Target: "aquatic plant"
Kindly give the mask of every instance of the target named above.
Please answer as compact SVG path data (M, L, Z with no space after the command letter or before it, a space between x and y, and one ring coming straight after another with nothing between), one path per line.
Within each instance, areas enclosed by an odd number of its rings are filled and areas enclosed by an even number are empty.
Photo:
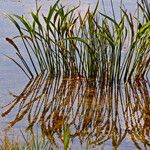
M21 131L20 130L21 134L19 137L24 141L21 142L17 139L19 138L14 135L13 139L12 137L11 139L10 136L5 133L4 138L5 139L1 139L0 146L0 150L49 150L53 149L49 143L49 141L47 140L45 140L37 135L35 136L37 137L33 137L30 133L30 135L26 133L26 134Z
M142 11L146 22L150 21L150 2L149 4L148 0L141 0L141 3L138 3L138 5Z
M66 9L65 6L59 4L59 0L52 6L50 6L49 11L47 15L42 14L40 10L42 8L37 6L37 11L31 13L32 18L32 22L29 22L27 18L13 14L7 16L17 28L20 34L20 35L13 38L5 38L9 43L15 47L17 56L21 59L21 63L18 62L13 58L8 57L15 62L25 73L28 77L30 79L41 73L48 72L53 76L72 76L83 77L87 79L94 78L104 83L111 85L115 82L119 83L122 81L127 81L132 79L136 80L137 79L143 78L148 74L150 67L149 68L150 58L150 30L149 32L150 24L149 17L150 13L149 8L149 4L147 0L142 0L142 3L138 3L138 11L142 10L145 21L141 25L139 15L135 18L124 9L122 4L120 9L121 13L121 18L116 19L112 1L111 2L113 16L112 17L98 10L98 3L93 11L88 9L83 17L80 12L77 11L78 6L71 9ZM23 55L20 49L14 41L17 38L21 38L28 56L29 60L28 62ZM136 24L135 22L139 23L140 27Z

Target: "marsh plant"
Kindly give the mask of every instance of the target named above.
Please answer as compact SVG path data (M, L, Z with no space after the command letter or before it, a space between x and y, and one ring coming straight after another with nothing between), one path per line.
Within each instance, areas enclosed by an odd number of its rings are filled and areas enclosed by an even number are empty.
M43 139L37 135L35 136L32 135L27 133L26 134L21 131L20 130L21 134L19 137L18 137L14 135L15 136L11 137L6 132L3 139L1 139L0 144L0 150L50 150L55 149L50 146L52 145L50 145L48 140ZM19 139L20 137L23 141L21 143Z
M102 4L97 3L94 11L88 8L84 15L78 11L79 6L71 8L67 8L60 4L59 0L52 6L50 6L47 14L42 14L41 9L36 3L37 8L35 12L31 12L30 22L25 16L19 16L15 14L5 14L18 29L19 35L12 38L5 38L15 49L19 60L12 57L6 56L18 65L30 80L21 93L17 95L10 93L13 97L13 101L3 107L1 116L6 117L12 114L13 110L16 114L13 118L9 119L7 131L25 118L27 122L26 131L32 134L29 140L22 134L25 144L24 149L54 149L62 148L67 150L79 145L83 148L86 149L107 144L116 149L122 147L122 143L128 139L137 149L150 148L150 124L149 81L145 82L144 78L148 75L150 67L150 5L147 0L137 1L137 6L136 15L127 12L122 2L120 4L120 18L116 17L112 0L110 0L112 9L112 16L108 16L105 10L105 5L102 0ZM10 141L7 135L0 146L1 149L22 149L22 145L17 141ZM35 128L40 130L40 137L36 138ZM18 38L22 42L24 49L17 44ZM99 6L102 6L104 11L100 10ZM119 84L126 81L125 85Z
M45 16L40 10L42 8L37 6L36 12L31 12L32 21L30 21L24 16L20 16L13 14L7 16L17 28L19 32L19 35L12 38L5 38L16 50L16 55L20 58L20 62L18 62L13 58L8 57L18 65L22 69L29 79L31 79L35 76L41 73L48 72L53 76L71 76L82 77L88 79L92 78L110 85L114 82L121 83L119 82L125 81L143 79L148 74L150 67L149 68L150 56L150 5L147 0L141 0L141 2L137 2L137 15L134 16L126 11L121 0L120 9L120 18L116 18L112 0L111 3L113 16L108 16L106 12L99 10L99 1L94 10L88 9L83 16L78 10L78 7L68 8L60 4L60 0L58 0L54 5L49 7L49 12ZM22 40L25 49L27 53L28 57L25 57L20 49L14 41L18 38Z

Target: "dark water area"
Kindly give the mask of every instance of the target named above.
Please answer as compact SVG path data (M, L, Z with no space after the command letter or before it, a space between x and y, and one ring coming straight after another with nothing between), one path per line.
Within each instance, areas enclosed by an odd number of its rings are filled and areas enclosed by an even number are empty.
M12 47L5 40L6 37L13 37L18 33L15 28L11 23L1 12L12 13L29 17L31 11L35 9L35 4L33 0L0 0L0 114L1 112L0 121L0 125L2 136L4 132L4 129L8 129L16 134L20 136L20 130L31 132L38 129L41 135L48 138L54 149L63 149L63 138L64 134L63 127L65 127L70 137L71 149L85 149L88 141L91 149L113 149L117 148L121 150L140 149L150 149L150 84L145 81L132 82L121 86L114 85L113 87L106 86L106 87L92 80L88 82L84 79L70 78L53 78L47 74L36 77L35 79L29 82L29 81L24 74L16 65L6 58L4 54L14 57L16 57L15 52ZM76 1L63 0L62 3L68 7L77 6L80 1L81 5L79 10L84 14L90 5L91 9L95 7L97 0L92 1L88 0ZM129 12L135 13L136 1L124 0L124 3ZM42 12L46 13L48 9L48 5L52 4L56 1L45 1L38 1L40 6L42 4ZM114 0L114 8L117 13L116 14L119 18L119 5L118 0ZM111 15L110 1L105 0L107 13ZM21 41L17 41L20 46L22 45ZM26 57L25 52L24 55Z

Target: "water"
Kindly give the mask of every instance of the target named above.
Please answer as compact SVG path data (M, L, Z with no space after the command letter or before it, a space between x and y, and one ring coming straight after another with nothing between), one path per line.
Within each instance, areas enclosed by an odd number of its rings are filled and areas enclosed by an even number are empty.
M93 80L91 80L87 83L85 79L65 78L53 78L47 75L37 77L34 81L28 83L24 89L18 96L13 98L11 103L3 109L2 115L9 123L8 128L21 129L26 129L26 131L41 131L43 136L48 137L51 145L56 145L62 149L64 133L69 134L71 143L71 149L85 149L85 146L88 140L91 148L96 149L102 147L105 149L117 148L122 150L123 149L149 148L150 144L150 119L149 113L150 109L149 94L149 86L143 81L128 84L118 87L114 85L114 87L104 86L102 84L98 84ZM63 129L63 125L67 129L66 133Z
M43 87L47 85L44 79L44 84L38 87L40 89L37 95L35 95L36 102L35 100L33 107L27 107L27 104L31 105L31 95L35 92L32 87L31 89L27 88L27 92L29 92L29 96L26 95L25 103L22 103L24 107L19 113L24 115L22 119L19 123L17 116L19 105L23 100L21 95L18 103L13 106L13 111L7 115L9 117L0 117L0 126L3 130L8 121L14 121L15 125L12 127L19 135L19 130L27 128L30 124L27 121L27 116L29 116L29 110L33 116L32 116L30 121L32 122L36 117L34 117L38 114L38 118L35 123L39 122L38 129L42 128L42 121L39 119L44 111L44 107L48 100L52 102L49 107L52 108L47 113L45 117L50 114L52 115L46 123L46 130L48 130L48 125L50 122L51 128L49 129L53 130L51 137L56 138L56 141L62 145L61 141L58 137L58 134L62 136L62 132L60 130L60 126L62 126L62 116L66 116L65 122L71 130L72 137L76 137L72 145L73 149L81 148L80 142L83 141L82 149L85 149L85 138L90 139L91 145L96 148L104 146L105 149L112 149L112 147L117 147L120 149L136 149L135 143L138 142L140 147L144 150L144 143L149 149L150 142L149 115L144 114L149 111L149 100L149 88L147 84L141 82L139 88L136 83L134 86L130 85L108 94L104 89L101 94L100 90L95 90L94 85L89 85L84 81L69 79L62 79L60 80L57 88L55 90L55 85L50 82L56 82L55 80L49 81L49 78L47 78L48 85L52 85L52 87L49 97ZM4 54L11 56L16 57L14 50L5 40L6 37L11 37L15 36L17 32L15 28L3 14L0 14L0 102L1 100L0 107L4 106L13 100L13 96L10 96L9 91L17 96L21 93L28 81L23 72L13 63L6 58ZM31 10L35 10L35 6L34 1L30 0L22 1L24 0L0 0L0 11L22 15L29 17ZM96 1L82 0L79 10L84 14L88 7L94 8L96 4ZM124 3L127 9L133 13L136 11L134 9L136 4L134 1L126 0ZM39 1L39 5L43 5L42 8L43 13L47 13L48 5L54 3L54 1L48 1ZM75 5L78 6L79 1L75 1L63 0L63 5L71 7ZM111 8L108 0L105 1L107 13L111 15ZM117 0L114 0L114 8L117 12L119 9L119 4ZM41 109L38 105L38 109L41 110L39 114L35 111L37 104L41 105ZM4 109L0 109L1 114L9 108L9 106ZM96 147L102 140L106 140L102 145ZM24 108L26 108L30 109L24 114L23 113ZM34 83L37 87L36 81L34 81L28 85L30 86ZM57 93L53 101L52 97L55 92ZM108 119L108 113L111 113L110 117ZM41 93L42 98L38 99ZM112 98L115 102L110 102ZM132 98L128 97L131 93ZM95 144L96 137L98 141ZM119 17L119 13L117 13L117 17ZM107 97L103 96L107 93ZM111 110L109 106L113 106ZM60 122L56 122L58 118ZM33 128L36 125L32 124ZM21 45L20 41L17 42ZM69 82L69 86L67 89L68 84Z

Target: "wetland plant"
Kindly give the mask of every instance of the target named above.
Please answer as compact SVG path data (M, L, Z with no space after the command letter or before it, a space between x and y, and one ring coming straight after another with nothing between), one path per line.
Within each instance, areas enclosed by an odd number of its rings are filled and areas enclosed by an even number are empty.
M29 79L31 79L36 75L47 72L53 76L70 76L83 77L87 79L92 78L96 79L101 82L111 85L115 82L119 83L123 81L125 82L133 79L135 80L143 78L148 74L150 67L149 68L150 58L150 8L147 0L143 0L137 3L137 16L134 16L127 12L122 3L120 7L121 14L119 18L116 19L115 12L112 2L112 17L103 12L99 11L99 1L92 12L89 8L83 16L78 10L78 6L71 9L59 4L59 0L52 6L50 6L48 14L44 15L40 10L42 8L38 6L36 12L31 12L32 22L31 22L24 16L20 16L13 14L7 16L17 28L19 32L19 35L12 38L5 38L9 43L15 47L17 56L21 59L19 63L13 58L8 57L18 65L22 69ZM24 57L21 50L14 41L19 38L22 40L24 46L27 53L28 57ZM143 22L141 23L139 12L143 14Z
M53 149L49 143L48 140L41 139L41 138L37 136L35 137L31 136L33 135L25 134L21 131L22 136L21 134L20 137L24 140L23 142L19 142L18 137L16 137L14 136L12 140L7 134L5 134L4 139L1 139L0 146L0 150L49 150Z

